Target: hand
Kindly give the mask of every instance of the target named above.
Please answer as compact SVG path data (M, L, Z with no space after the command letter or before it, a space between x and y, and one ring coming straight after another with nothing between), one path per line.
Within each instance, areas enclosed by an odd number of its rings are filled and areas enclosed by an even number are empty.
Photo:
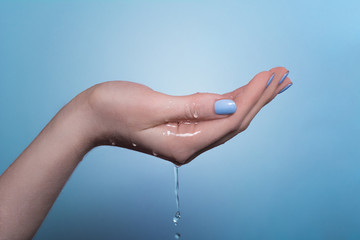
M103 83L90 88L77 96L56 115L33 141L0 177L0 239L31 239L45 217L67 180L83 157L90 149L98 145L111 144L155 155L179 165L187 163L203 152L225 142L248 127L251 121L261 108L269 102L278 94L286 90L291 84L285 68L275 68L271 70L259 73L246 85L232 92L223 95L206 93L201 93L178 97L162 94L142 85L128 82L118 81ZM238 106L235 112L234 105L230 105L230 111L224 111L225 115L219 114L218 101L226 98Z
M224 94L198 93L187 96L171 96L157 92L143 85L129 82L120 81L106 82L95 86L87 90L88 103L93 112L93 127L96 145L114 145L154 155L172 162L178 165L186 164L203 152L224 143L247 128L256 114L281 91L291 85L291 81L287 76L288 71L284 68L279 67L258 74L246 85L229 93ZM216 114L214 106L216 101L226 99L232 100L236 103L237 109L235 113L226 115ZM273 79L268 87L267 84L274 73Z

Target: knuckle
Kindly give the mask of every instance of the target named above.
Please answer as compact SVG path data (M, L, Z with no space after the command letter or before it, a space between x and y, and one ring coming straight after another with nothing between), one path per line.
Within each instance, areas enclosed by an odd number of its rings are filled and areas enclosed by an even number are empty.
M259 72L256 76L257 77L267 77L268 76L270 72L268 71L261 71L263 72Z

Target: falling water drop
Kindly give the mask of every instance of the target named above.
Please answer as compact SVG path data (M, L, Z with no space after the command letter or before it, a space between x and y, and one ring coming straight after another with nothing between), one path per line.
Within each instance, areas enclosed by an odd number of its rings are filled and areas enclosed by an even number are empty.
M132 142L132 146L135 147L137 146L137 144L133 143Z
M180 221L181 216L179 211L178 210L175 214L174 218L173 216L173 221L175 225L176 226L177 226L179 219Z
M180 239L181 238L181 234L180 233L176 233L175 235L175 239Z

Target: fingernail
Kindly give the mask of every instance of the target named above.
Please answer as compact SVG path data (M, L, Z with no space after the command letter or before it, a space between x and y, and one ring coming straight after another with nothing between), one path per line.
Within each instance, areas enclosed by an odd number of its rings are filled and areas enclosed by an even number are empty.
M268 81L267 85L265 86L268 87L270 83L271 83L273 79L275 74L273 73Z
M280 81L279 84L280 84L285 80L289 73L289 70L288 72L284 74L284 75Z
M223 115L231 114L235 113L237 108L235 103L233 100L227 99L222 99L215 102L215 110L216 114Z
M289 84L278 93L279 94L285 91L294 84L291 83Z

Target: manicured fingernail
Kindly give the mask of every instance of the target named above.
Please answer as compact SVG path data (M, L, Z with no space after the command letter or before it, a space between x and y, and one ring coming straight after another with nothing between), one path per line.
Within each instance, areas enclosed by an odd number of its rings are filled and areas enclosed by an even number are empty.
M233 100L227 99L222 99L215 102L215 110L216 114L224 115L231 114L235 113L237 108L235 103Z
M294 84L291 83L289 84L278 93L279 94L285 91Z
M267 85L265 86L268 87L270 83L271 83L273 79L275 74L273 73L268 81Z
M284 75L280 81L279 84L280 84L285 80L289 73L289 70L288 72L284 74Z

